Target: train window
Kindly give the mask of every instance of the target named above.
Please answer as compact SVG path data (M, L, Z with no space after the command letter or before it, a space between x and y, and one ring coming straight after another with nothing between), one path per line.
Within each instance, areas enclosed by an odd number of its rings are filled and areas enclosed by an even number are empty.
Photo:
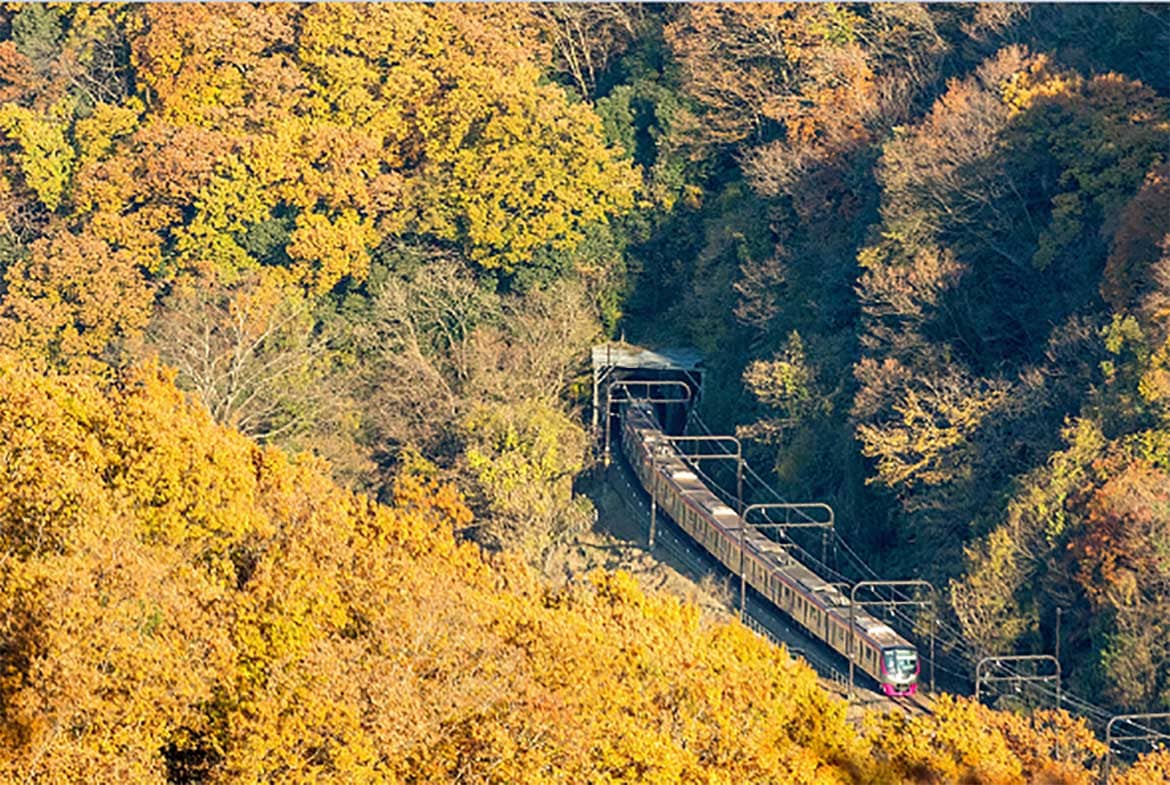
M883 663L887 671L899 678L907 678L915 673L917 669L917 652L910 648L901 647L884 650Z

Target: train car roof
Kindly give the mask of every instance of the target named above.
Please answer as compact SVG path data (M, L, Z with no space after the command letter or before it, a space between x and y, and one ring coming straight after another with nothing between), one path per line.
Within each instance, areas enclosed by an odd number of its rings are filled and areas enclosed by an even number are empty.
M649 406L631 402L631 424L640 431L648 449L656 453L656 468L676 486L686 500L714 520L726 532L739 532L739 516L734 510L714 494L671 442L663 437ZM750 529L743 534L744 545L770 569L799 586L813 600L825 606L828 613L843 622L848 623L850 601L839 589L788 553L790 546L763 536L758 530ZM859 632L881 647L914 647L892 628L871 615L860 606L851 614Z
M729 521L735 524L738 529L739 517L735 510L721 502L717 502L708 509L719 519L721 523Z

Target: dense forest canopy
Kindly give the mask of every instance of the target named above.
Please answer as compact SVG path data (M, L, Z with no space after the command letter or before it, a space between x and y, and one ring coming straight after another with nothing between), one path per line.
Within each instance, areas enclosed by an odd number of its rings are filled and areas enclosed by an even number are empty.
M802 671L734 629L702 624L692 611L603 575L557 594L538 577L552 554L593 518L576 481L591 465L581 370L590 344L605 338L701 347L710 370L701 416L746 438L750 460L791 497L831 502L844 537L886 576L923 576L946 588L946 615L980 652L1052 651L1063 614L1062 664L1071 686L1119 710L1170 710L1170 6L1129 4L714 4L710 5L14 5L0 9L0 688L0 779L51 781L434 780L474 774L482 781L588 780L857 782L931 776L984 782L1081 781L1099 750L1074 727L1061 762L1037 753L1060 716L1015 721L959 701L925 723L887 718L858 736ZM1151 758L1131 778L1166 777L1166 762ZM629 657L617 674L598 668L614 649ZM958 729L975 716L988 734L966 738Z

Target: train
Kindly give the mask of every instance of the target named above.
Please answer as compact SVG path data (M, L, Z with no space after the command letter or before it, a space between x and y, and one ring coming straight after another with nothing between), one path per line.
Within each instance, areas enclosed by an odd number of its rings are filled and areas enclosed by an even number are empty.
M740 575L742 559L745 582L820 642L849 659L849 624L854 627L856 654L855 667L872 677L887 696L911 696L917 692L921 666L916 648L889 626L858 607L850 614L850 599L791 554L789 548L749 526L743 534L742 556L739 513L726 504L702 481L685 457L661 430L652 404L630 400L622 403L621 430L621 449L642 486L681 529L736 576Z

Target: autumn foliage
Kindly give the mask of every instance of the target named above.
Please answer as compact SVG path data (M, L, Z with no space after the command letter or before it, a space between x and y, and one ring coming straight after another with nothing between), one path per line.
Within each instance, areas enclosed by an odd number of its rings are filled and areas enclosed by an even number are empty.
M564 515L546 507L537 517L563 529L588 517L581 500L572 498L569 473L584 462L584 436L561 398L580 350L598 331L593 291L611 272L613 256L577 263L577 247L634 207L642 179L628 152L607 138L595 108L546 78L553 54L545 42L547 19L525 5L472 10L453 6L110 6L12 8L0 11L0 201L0 344L45 367L100 373L155 355L178 371L177 383L204 403L216 419L263 441L329 454L342 475L374 493L389 493L387 467L402 450L421 449L446 470L469 479L477 506L508 508L508 487L472 465L471 453L489 451L476 423L520 417L558 425L569 437L565 456L526 489L568 503ZM455 344L442 338L462 316L439 307L424 318L394 308L429 308L410 266L399 261L413 254L458 270L458 281L493 305ZM433 387L445 388L451 404L447 422L414 423L408 406L380 392L392 386L417 388L432 421ZM541 400L496 412L512 392L499 387L520 369L525 393ZM384 325L406 318L422 353L410 356ZM517 336L534 343L560 329L542 353L519 348ZM541 529L531 539L538 554L549 539ZM518 463L538 462L521 448Z
M456 541L451 530L470 524L470 515L453 489L404 473L391 506L380 506L333 485L314 460L292 458L216 425L154 366L131 370L115 383L40 373L7 353L0 360L0 434L4 448L0 518L3 523L3 679L0 683L0 781L281 782L724 782L860 783L913 781L924 770L991 783L1024 783L1044 772L1070 784L1087 781L1082 765L1100 755L1100 745L1063 714L1016 720L961 701L944 701L933 718L878 717L863 736L845 722L844 704L821 690L809 669L738 625L714 624L677 600L645 595L629 575L598 573L560 588L551 587L513 557L488 560L477 546Z
M1170 706L1170 247L1165 6L737 4L730 5L18 5L0 7L0 782L497 782L1088 783L1103 753L1084 726L1061 714L1008 715L949 698L930 717L870 716L854 727L803 666L734 625L713 624L692 607L642 592L628 575L594 573L553 588L537 571L593 519L578 478L589 468L586 348L605 336L703 348L709 367L699 412L780 482L784 495L831 502L841 534L885 575L924 575L946 590L946 625L976 652L1052 651L1061 612L1066 685L1115 709ZM1167 780L1166 755L1153 754L1117 776L1128 785Z
M537 35L537 19L524 7L488 9L474 16L459 8L306 6L216 7L193 5L29 10L10 14L18 41L8 43L9 96L0 111L4 157L0 191L10 205L5 223L10 243L21 248L30 235L45 234L6 268L6 307L0 337L7 345L35 347L62 363L99 355L139 332L154 295L146 280L163 283L209 265L227 280L256 271L284 286L321 296L344 280L364 281L374 247L392 237L420 237L457 248L481 268L514 270L542 250L569 251L582 240L585 228L633 206L637 171L600 135L599 120L588 105L569 102L561 87L541 82L542 50L524 43ZM133 83L104 80L98 93L65 66L96 65L90 48L100 44L128 51ZM37 54L64 60L44 63L43 78L17 78L35 70ZM97 256L114 262L97 269Z

